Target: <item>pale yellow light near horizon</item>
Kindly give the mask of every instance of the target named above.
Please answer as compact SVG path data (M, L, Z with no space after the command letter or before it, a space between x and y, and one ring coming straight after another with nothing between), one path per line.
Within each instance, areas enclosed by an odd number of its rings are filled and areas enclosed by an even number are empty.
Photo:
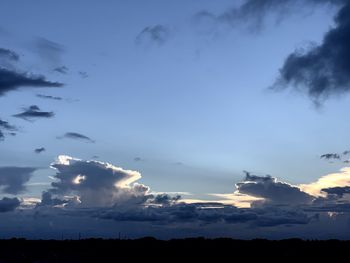
M343 167L339 172L335 173L333 173L323 176L316 181L312 183L306 184L300 184L298 187L303 191L307 193L316 197L326 197L327 195L326 193L322 191L322 189L335 187L339 187L350 186L350 167Z

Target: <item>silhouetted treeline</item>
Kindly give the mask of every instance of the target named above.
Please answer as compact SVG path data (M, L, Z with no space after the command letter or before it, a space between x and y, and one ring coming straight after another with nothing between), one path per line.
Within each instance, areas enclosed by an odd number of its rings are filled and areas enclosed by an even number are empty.
M164 241L151 238L144 238L135 240L125 240L115 239L111 240L99 239L71 240L57 241L59 240L30 240L20 239L0 240L0 263L5 262L27 263L36 262L115 262L132 262L135 260L140 260L148 262L164 262L189 261L198 262L203 260L208 261L219 262L219 260L227 262L238 262L238 260L251 259L281 261L293 259L297 260L312 259L310 260L323 259L347 258L350 252L350 241L329 240L325 241L306 241L298 239L292 239L277 241L273 241L261 239L252 240L216 239L193 238Z

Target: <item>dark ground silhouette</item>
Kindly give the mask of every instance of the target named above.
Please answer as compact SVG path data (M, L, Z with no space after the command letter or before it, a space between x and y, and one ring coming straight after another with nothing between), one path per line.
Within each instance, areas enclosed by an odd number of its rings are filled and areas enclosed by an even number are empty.
M268 260L273 261L277 260L283 262L286 260L327 259L333 260L339 258L347 259L350 252L350 241L329 240L327 241L305 241L298 239L292 239L277 241L272 241L260 239L247 241L242 240L224 239L214 239L194 238L163 241L152 238L144 238L135 240L105 240L101 239L67 240L62 241L54 240L30 240L20 239L0 240L0 262L14 262L18 263L25 262L68 262L134 262L135 260L147 262L173 262L186 261L198 262L202 261L225 262L238 262L245 259L256 259L260 261Z

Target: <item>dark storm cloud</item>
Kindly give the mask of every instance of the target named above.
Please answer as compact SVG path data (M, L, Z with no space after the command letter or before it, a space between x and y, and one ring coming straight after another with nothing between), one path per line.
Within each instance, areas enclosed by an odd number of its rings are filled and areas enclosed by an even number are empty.
M62 74L67 74L69 69L65 66L62 66L54 68L54 71Z
M25 191L26 190L25 185L30 179L32 176L34 171L38 170L37 169L32 167L0 167L0 185L2 192L10 194L17 194Z
M18 54L17 53L13 51L8 49L0 48L0 59L3 59L11 61L19 61L19 57L20 58Z
M343 187L335 187L322 189L322 191L327 193L328 194L335 195L339 197L343 197L344 194L350 194L350 186L347 186Z
M47 150L43 147L39 147L41 148L37 148L33 151L38 154L39 154Z
M17 134L14 132L17 131L17 127L8 123L8 122L1 119L0 120L0 141L4 140L5 136L4 131L11 133L9 134L15 134L13 135Z
M14 117L21 118L27 120L31 120L39 118L51 118L55 116L54 112L49 112L41 111L39 107L36 105L32 105L27 108L22 109L24 110L24 111L18 114L13 115Z
M236 184L237 190L240 194L244 194L256 197L264 198L266 202L276 204L286 204L291 205L302 204L306 204L310 203L313 199L313 197L306 193L302 191L297 187L283 182L277 181L277 179L270 176L256 176L246 172L246 176L244 181Z
M136 43L139 44L147 42L152 42L156 43L160 45L164 44L167 40L169 36L169 29L166 27L162 25L156 25L154 26L149 26L144 28L137 36L135 40Z
M50 185L53 186L45 192L45 201L42 205L52 202L53 198L57 198L67 205L79 207L114 207L125 208L142 207L147 203L151 202L157 205L169 205L177 202L181 198L178 196L172 197L166 194L156 195L149 193L149 187L135 182L142 177L138 171L127 170L114 166L110 164L93 160L87 161L76 159L66 156L59 156L57 161L50 166L57 171L55 177L58 180ZM68 200L66 196L73 195L77 198ZM50 199L47 193L50 193ZM53 202L57 203L57 200Z
M49 81L43 76L34 75L27 73L23 73L17 72L0 67L0 97L10 91L17 90L26 87L38 88L49 87L62 87L63 85L62 83Z
M344 3L335 18L335 26L326 33L321 44L316 46L305 52L300 52L296 51L288 56L280 70L280 77L277 81L274 87L280 87L285 88L289 86L305 93L317 104L332 96L345 94L350 91L350 11L350 2L343 0Z
M21 203L19 199L17 198L9 198L5 197L0 200L0 211L1 213L5 212L9 212L14 210L18 207L19 207Z
M38 94L36 96L39 98L45 99L58 100L63 100L63 98L61 97L48 95Z
M60 207L62 209L52 211L74 216L87 216L104 219L109 219L122 222L150 222L161 225L196 224L213 224L217 223L236 224L246 223L252 226L268 227L289 224L308 224L312 218L301 211L292 208L284 209L274 205L245 209L214 202L189 204L181 202L180 195L173 196L166 194L151 194L149 187L135 182L142 177L138 172L120 168L107 163L95 161L85 161L66 156L59 156L56 162L50 166L56 170L55 181L51 184L51 188L43 193L42 202L36 206L39 212L48 209ZM247 179L260 183L267 183L271 181L263 177L252 176ZM282 190L280 194L289 194L290 190L280 187ZM294 197L287 200L300 199ZM273 188L272 192L277 192ZM293 196L298 195L293 192Z
M328 154L324 154L320 156L321 159L332 160L336 159L339 160L341 159L339 158L341 158L339 154L335 153L326 153Z
M91 214L95 217L106 219L111 219L116 221L143 222L141 221L170 225L187 224L191 223L194 224L198 223L203 224L214 224L218 223L225 224L248 224L249 226L266 227L285 225L308 224L313 218L301 211L284 209L276 207L272 208L258 209L253 208L245 209L217 203L202 203L194 204L176 203L172 205L158 206L151 206L144 208L138 208L122 211L114 209L97 210Z
M68 132L66 133L62 136L56 137L59 139L67 138L71 139L80 140L87 142L93 143L96 142L89 137L85 135L79 133L73 132Z

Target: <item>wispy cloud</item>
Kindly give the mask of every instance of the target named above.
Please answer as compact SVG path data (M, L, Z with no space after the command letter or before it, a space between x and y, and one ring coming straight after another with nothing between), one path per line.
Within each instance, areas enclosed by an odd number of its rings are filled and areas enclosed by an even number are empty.
M36 105L32 105L27 108L22 109L24 110L24 111L20 113L13 115L15 117L27 120L32 120L40 118L51 118L55 116L54 112L50 111L52 112L41 111L39 107Z
M36 96L39 98L45 99L58 100L63 100L63 98L61 97L48 95L38 94Z
M162 25L157 25L153 26L149 26L144 28L137 36L135 40L136 44L149 43L155 43L159 45L161 45L165 43L168 39L170 34L170 31L166 26Z
M43 147L39 147L41 148L37 148L33 151L38 154L39 154L47 150Z
M4 140L5 136L4 131L7 132L11 133L13 136L17 130L18 130L16 126L9 124L8 122L1 119L0 120L0 141Z
M80 133L74 132L69 132L65 133L63 136L59 136L56 138L61 139L67 138L70 139L81 140L87 142L94 143L95 141L89 137Z

